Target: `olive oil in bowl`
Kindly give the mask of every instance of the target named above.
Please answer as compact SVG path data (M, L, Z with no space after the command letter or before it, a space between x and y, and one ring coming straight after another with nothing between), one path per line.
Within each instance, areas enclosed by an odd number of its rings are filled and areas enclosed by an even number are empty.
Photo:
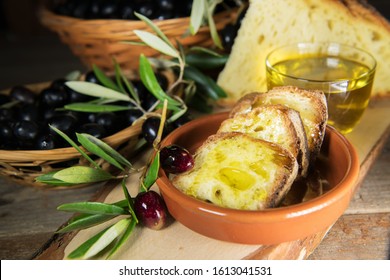
M306 89L319 90L323 91L327 97L329 117L328 124L333 126L341 132L345 134L351 132L361 118L369 102L371 93L375 70L375 61L370 55L364 56L363 55L357 56L358 51L347 54L354 54L351 58L340 53L332 54L318 52L312 53L308 52L303 54L285 53L285 59L280 55L270 65L270 60L267 61L267 83L268 89L278 86L291 85ZM276 51L270 55L276 55ZM342 50L343 46L337 50Z

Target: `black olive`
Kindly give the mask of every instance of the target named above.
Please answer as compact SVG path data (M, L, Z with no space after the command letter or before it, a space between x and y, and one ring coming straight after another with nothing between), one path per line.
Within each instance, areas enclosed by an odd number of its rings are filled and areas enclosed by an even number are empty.
M48 150L56 148L56 144L55 139L52 134L43 134L38 136L35 144L35 148L39 150Z
M14 134L17 139L23 142L28 142L34 140L37 136L39 132L39 129L38 125L34 122L30 121L18 121L20 122L16 122L14 126L13 131ZM22 144L26 144L28 143L24 143Z
M136 11L141 14L153 20L155 12L155 7L151 1L143 1L139 3L137 3L136 7Z
M72 16L78 18L82 19L87 18L87 17L89 10L89 1L85 0L78 0L74 7L72 12Z
M13 133L13 129L11 125L9 123L5 122L0 122L0 142L1 144L5 144L12 140L13 140L14 135Z
M129 1L122 1L120 4L118 14L118 18L123 19L131 20L135 20L137 19L134 13L135 11L135 6L133 2Z
M124 126L129 126L133 124L134 122L135 121L139 119L139 118L143 116L143 112L137 109L130 109L128 110L127 110L122 113L122 117L124 124Z
M39 108L37 105L33 104L24 104L26 105L19 106L17 112L17 119L19 120L34 121L38 121L39 117Z
M100 84L100 82L94 72L95 71L90 71L86 73L85 77L85 81L97 84Z
M108 134L111 134L118 131L120 126L119 118L118 117L115 113L111 112L103 112L96 115L96 119L95 122L100 125L103 126Z
M173 11L175 2L174 0L157 0L157 4L160 10L165 11Z
M0 94L0 105L1 105L11 102L11 100L9 96L9 95Z
M71 103L87 102L95 98L92 97L84 94L82 94L74 90L67 86L65 86L65 90L68 95L68 99L69 98L68 102Z
M33 91L23 86L16 86L12 88L10 92L10 99L13 101L18 101L22 103L32 104L36 102L37 96Z
M10 107L12 108L0 108L0 121L10 121L15 119L16 115L14 107Z
M172 123L173 127L173 128L177 128L183 125L192 120L192 117L187 113L186 113L180 117Z
M69 80L67 80L63 78L59 78L61 79L57 79L51 82L53 83L50 84L50 88L51 88L62 91L65 90L66 86L65 83Z
M41 103L45 106L56 108L58 107L62 107L68 103L69 102L69 98L68 94L64 91L59 90L52 88L48 87L50 88L43 89L40 94L40 99Z
M78 133L84 133L89 134L95 137L100 139L104 138L107 134L105 128L101 125L94 123L86 123L79 127L77 130Z
M222 43L224 47L227 51L231 50L232 46L233 46L234 40L237 34L237 30L235 26L233 24L229 23L221 30L221 37Z
M70 115L64 114L57 114L51 118L47 121L50 125L60 130L69 136L72 137L75 128L77 123L77 119L74 117Z
M118 1L113 1L104 1L100 7L100 17L104 19L112 19L117 17L118 9L119 8Z

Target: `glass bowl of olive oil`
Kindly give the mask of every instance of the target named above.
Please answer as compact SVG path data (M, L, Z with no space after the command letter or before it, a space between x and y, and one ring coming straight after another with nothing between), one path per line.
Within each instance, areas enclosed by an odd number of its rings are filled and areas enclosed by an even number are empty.
M327 97L329 117L328 124L334 127L344 134L351 132L358 123L369 103L373 81L375 76L376 60L372 55L361 49L332 42L322 43L297 43L280 47L270 52L266 59L266 65L267 85L268 89L279 86L290 85L306 89L317 90L323 91Z

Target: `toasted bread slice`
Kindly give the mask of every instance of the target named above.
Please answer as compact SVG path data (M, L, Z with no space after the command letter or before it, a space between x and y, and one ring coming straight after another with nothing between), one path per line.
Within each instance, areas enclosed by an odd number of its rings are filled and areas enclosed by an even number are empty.
M279 144L280 145L291 152L294 157L296 158L299 165L299 175L305 177L307 174L309 163L309 151L308 149L306 135L302 121L298 112L283 105L267 105L255 108L248 113L241 114L237 114L233 117L226 120L222 123L217 133L222 132L240 132L245 133L253 137Z
M218 83L227 93L228 97L221 100L222 105L231 106L245 94L255 91L267 91L265 60L270 51L277 47L298 42L332 42L355 46L371 53L377 61L377 67L371 96L388 96L390 92L390 84L388 80L390 73L390 22L366 1L358 0L251 0L235 41L228 62L218 78Z
M278 145L237 132L216 133L209 137L197 151L194 157L195 164L191 170L176 176L171 180L174 186L185 193L198 199L210 202L219 206L235 209L258 210L277 206L290 188L297 175L298 165L296 160L289 151Z
M323 140L325 132L326 124L328 117L328 112L326 98L324 94L319 91L305 90L290 86L285 86L283 87L277 87L267 92L261 93L252 93L245 96L238 101L231 111L231 116L238 114L244 114L258 107L271 104L282 104L299 112L302 121L305 129L310 158L310 162L313 162L319 153Z

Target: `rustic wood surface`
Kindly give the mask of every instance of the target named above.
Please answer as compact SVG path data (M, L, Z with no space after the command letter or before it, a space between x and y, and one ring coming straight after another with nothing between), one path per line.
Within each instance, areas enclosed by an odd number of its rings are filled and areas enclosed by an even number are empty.
M390 139L388 138L356 194L347 211L336 223L326 235L322 242L308 258L312 260L335 259L390 259ZM51 190L28 187L16 184L0 176L0 259L32 259L44 245L49 243L55 231L70 218L72 214L57 211L56 207L60 204L77 201L83 201L91 199L101 192L102 186L97 186L71 190ZM85 70L84 66L71 54L68 48L60 43L56 37L46 33L39 37L34 36L15 37L11 34L0 33L0 89L19 84L37 83L62 77L74 69ZM385 10L390 1L377 1Z

